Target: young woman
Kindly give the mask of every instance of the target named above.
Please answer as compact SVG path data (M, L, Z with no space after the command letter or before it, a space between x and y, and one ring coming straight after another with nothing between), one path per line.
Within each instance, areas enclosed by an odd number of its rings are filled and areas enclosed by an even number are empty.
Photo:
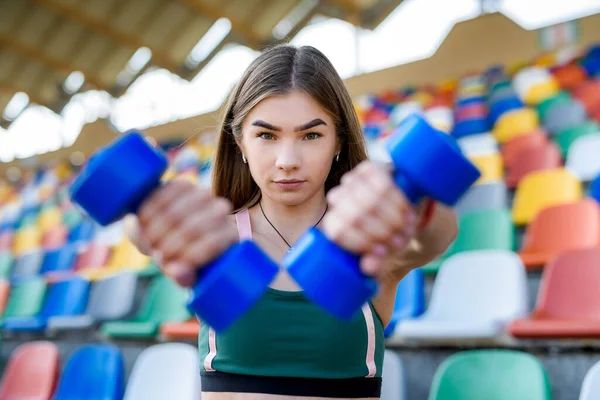
M251 238L278 264L298 238L311 226L318 226L336 243L361 256L361 268L364 273L376 277L381 286L378 295L364 306L360 315L352 321L340 321L310 302L283 268L259 302L226 332L217 334L208 326L201 324L199 347L204 400L238 400L317 398L379 399L384 349L383 331L392 314L398 282L411 270L427 263L442 253L455 238L457 227L455 213L441 205L428 202L412 207L391 179L389 166L368 161L362 131L349 95L331 63L315 48L280 45L264 51L249 67L233 90L225 106L214 163L212 191L181 181L173 181L155 193L140 210L132 239L145 252L158 260L164 272L183 286L193 286L197 267L201 268L241 238Z

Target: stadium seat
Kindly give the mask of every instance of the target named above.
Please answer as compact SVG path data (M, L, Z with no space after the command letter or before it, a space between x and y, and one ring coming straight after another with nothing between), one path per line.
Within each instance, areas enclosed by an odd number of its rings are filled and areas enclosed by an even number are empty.
M37 315L42 308L42 306L47 288L47 284L45 280L40 278L36 278L28 280L13 283L7 304L2 317L2 324L6 319L32 317Z
M459 352L448 357L438 368L434 376L428 400L545 400L552 400L552 391L548 376L542 363L533 355L519 351L503 349L485 349L483 350L471 350Z
M401 358L393 351L387 348L384 352L384 357L383 366L381 400L404 400L406 397L406 387L404 370Z
M539 117L541 121L545 121L550 110L553 105L557 103L567 102L572 99L571 95L565 91L560 91L554 95L544 100L535 107L538 113Z
M553 78L545 82L539 83L532 86L524 93L523 100L526 104L531 105L536 105L548 98L556 94L560 89L558 84Z
M0 251L5 250L11 250L13 241L14 239L14 232L10 230L6 230L2 232L0 232Z
M101 330L102 334L108 337L150 337L155 336L161 323L168 322L181 322L186 320L191 316L186 307L186 303L189 291L177 285L174 281L167 277L161 275L153 279L145 294L140 307L135 316L131 320L107 322L102 325Z
M498 181L503 179L504 176L503 171L503 165L501 156L499 152L486 155L478 155L470 158L470 161L479 169L481 176L475 184L479 184Z
M600 288L600 248L590 248L573 250L561 253L549 262L543 272L535 308L533 312L529 317L517 320L510 325L509 330L512 335L518 338L589 338L600 336L600 304L597 299Z
M36 250L31 250L16 257L13 268L11 274L11 279L15 280L29 278L38 275L43 261L44 255L43 250L39 249L34 249Z
M505 178L508 188L512 189L516 188L521 180L531 172L558 168L562 166L562 161L560 151L557 145L552 142L548 142L544 145L522 149L516 156L511 165L507 166L508 171Z
M49 207L49 208L42 210L39 215L37 222L37 225L41 232L44 233L48 231L62 223L62 214L60 210L56 207Z
M168 340L191 339L195 339L198 337L200 326L200 324L197 318L193 317L184 322L168 322L161 324L160 329L160 336Z
M585 106L588 114L593 114L600 106L600 80L591 79L576 87L573 91L573 96L582 102Z
M75 271L81 271L87 269L91 269L100 268L106 266L112 249L107 245L94 242L90 242L78 255L75 264Z
M15 255L19 255L35 249L40 247L41 243L41 233L35 225L30 227L18 229L15 233L12 245L12 249Z
M70 205L70 209L66 210L63 210L63 223L70 229L72 229L79 225L82 222L83 218L82 214L76 209L71 206Z
M17 229L33 228L38 226L37 225L39 214L39 209L36 207L32 208L28 208L24 209L17 224Z
M548 138L546 133L543 129L539 128L527 134L519 136L508 141L503 144L501 151L502 156L505 166L511 166L515 159L516 159L519 152L526 148L533 148L542 146L548 142Z
M509 322L518 317L524 316L527 312L528 300L526 274L522 262L514 252L506 250L478 250L456 254L444 261L434 283L429 307L421 317L402 321L397 326L393 336L404 339L427 341L439 341L467 339L501 339Z
M579 397L579 400L596 400L600 391L600 362L596 362L588 371L585 376L582 385Z
M398 285L396 295L394 309L390 321L384 331L385 336L388 337L392 334L398 322L407 319L415 318L421 315L425 308L425 291L424 274L421 269L415 269L407 274L407 276L402 279Z
M125 239L115 246L114 247L107 263L109 268L123 268L125 267L139 270L147 267L151 258L141 253L129 239Z
M575 63L571 63L560 67L554 70L553 73L554 77L561 88L567 90L571 90L575 88L584 82L585 82L587 76L585 70L579 65Z
M76 225L72 228L69 234L68 238L68 242L78 245L84 245L88 242L93 238L96 227L94 222L88 219L83 219Z
M596 122L588 121L583 124L567 129L558 133L554 139L560 148L562 157L565 158L567 157L569 150L572 144L578 139L582 137L587 135L600 133L600 128Z
M0 279L5 279L9 277L11 273L14 261L14 259L11 252L4 250L0 250Z
M73 270L74 264L77 256L75 246L68 244L53 250L46 251L44 255L42 264L40 270L40 274L47 275L55 275L67 273Z
M126 271L101 280L95 281L92 285L90 290L89 299L85 313L78 315L67 315L51 317L48 321L48 329L52 330L77 329L84 329L92 327L95 323L121 319L130 316L133 310L136 292L137 281L137 277L134 272Z
M468 157L497 153L499 150L498 144L495 138L490 133L482 133L484 134L471 135L458 139L458 144L464 154Z
M563 252L574 249L596 247L600 246L600 205L592 199L585 198L577 202L557 205L548 207L540 211L527 227L522 247L519 254L526 266L530 267L543 266L554 257Z
M0 399L11 400L51 400L57 384L59 373L59 368L60 357L57 345L51 342L45 341L38 341L21 344L12 352L3 373L2 380L0 387Z
M189 400L199 400L201 395L201 386L199 373L200 363L197 348L189 344L179 343L167 343L152 346L146 349L137 357L129 378L123 400L161 400L166 399Z
M41 311L38 315L25 317L15 317L5 320L3 327L5 330L16 331L41 331L45 330L47 322L52 317L81 315L84 312L87 305L90 285L89 281L79 278L74 278L51 284L48 288Z
M504 181L500 181L498 182L491 182L472 186L458 202L455 207L457 214L460 215L478 211L498 209L506 209L508 206L508 191Z
M513 250L515 247L515 229L511 220L510 213L507 209L500 209L496 210L483 210L461 215L458 222L459 228L457 237L444 254L438 259L421 268L427 273L436 273L442 262L449 257L457 253L475 250L491 249L504 250Z
M596 178L600 173L600 157L598 156L600 153L600 130L599 132L581 137L575 140L570 147L567 156L565 167L569 170L583 182L589 182Z
M124 223L122 219L105 227L101 227L97 229L94 240L95 243L103 244L109 246L115 246L124 241L125 239L125 232Z
M523 225L527 224L544 208L554 205L579 201L582 197L582 183L570 172L564 168L559 168L555 169L545 170L531 172L520 181L517 187L513 203L512 214L514 223L518 225Z
M571 100L553 103L548 110L546 117L542 123L545 130L552 136L566 129L583 124L587 118L587 114L584 105L576 99L569 99Z
M5 279L0 279L0 314L1 316L7 305L10 294L11 287L9 281Z
M41 242L41 246L46 249L54 249L59 247L65 244L67 240L68 232L67 226L60 224L45 232L42 237Z
M99 344L95 345L85 345L75 351L69 358L60 378L55 397L51 400L73 400L77 399L96 400L122 400L125 389L125 380L124 361L119 347L111 344Z
M534 109L528 108L522 108L504 113L498 120L494 126L492 133L497 141L502 144L514 138L524 135L526 135L535 130L539 125L539 121L537 113Z

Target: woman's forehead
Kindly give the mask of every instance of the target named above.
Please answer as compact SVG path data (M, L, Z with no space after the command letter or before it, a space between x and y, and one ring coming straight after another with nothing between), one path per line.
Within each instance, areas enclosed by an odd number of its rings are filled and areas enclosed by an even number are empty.
M288 94L271 96L263 100L252 109L244 122L249 125L256 120L261 120L273 125L281 127L286 130L305 124L317 118L322 119L327 125L331 125L331 119L326 111L310 96L304 93L298 92L293 92Z

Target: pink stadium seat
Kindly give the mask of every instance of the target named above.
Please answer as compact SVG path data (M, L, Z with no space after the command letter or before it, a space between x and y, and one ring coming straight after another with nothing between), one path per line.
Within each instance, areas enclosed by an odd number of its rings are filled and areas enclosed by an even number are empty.
M560 151L557 145L553 142L548 142L539 146L522 148L515 156L510 166L507 166L508 171L505 179L508 188L513 189L517 187L522 178L531 172L547 169L559 168L562 164Z

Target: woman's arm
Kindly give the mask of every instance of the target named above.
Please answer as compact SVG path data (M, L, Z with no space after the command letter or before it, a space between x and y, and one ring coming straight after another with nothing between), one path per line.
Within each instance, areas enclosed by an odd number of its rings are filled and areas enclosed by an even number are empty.
M382 274L377 279L381 288L378 294L373 300L373 305L386 326L389 322L393 311L398 283L413 269L421 267L441 256L456 238L458 231L457 217L453 210L439 203L436 203L430 220L422 230L418 231L405 248L391 254L386 259ZM421 210L421 218L426 211Z

